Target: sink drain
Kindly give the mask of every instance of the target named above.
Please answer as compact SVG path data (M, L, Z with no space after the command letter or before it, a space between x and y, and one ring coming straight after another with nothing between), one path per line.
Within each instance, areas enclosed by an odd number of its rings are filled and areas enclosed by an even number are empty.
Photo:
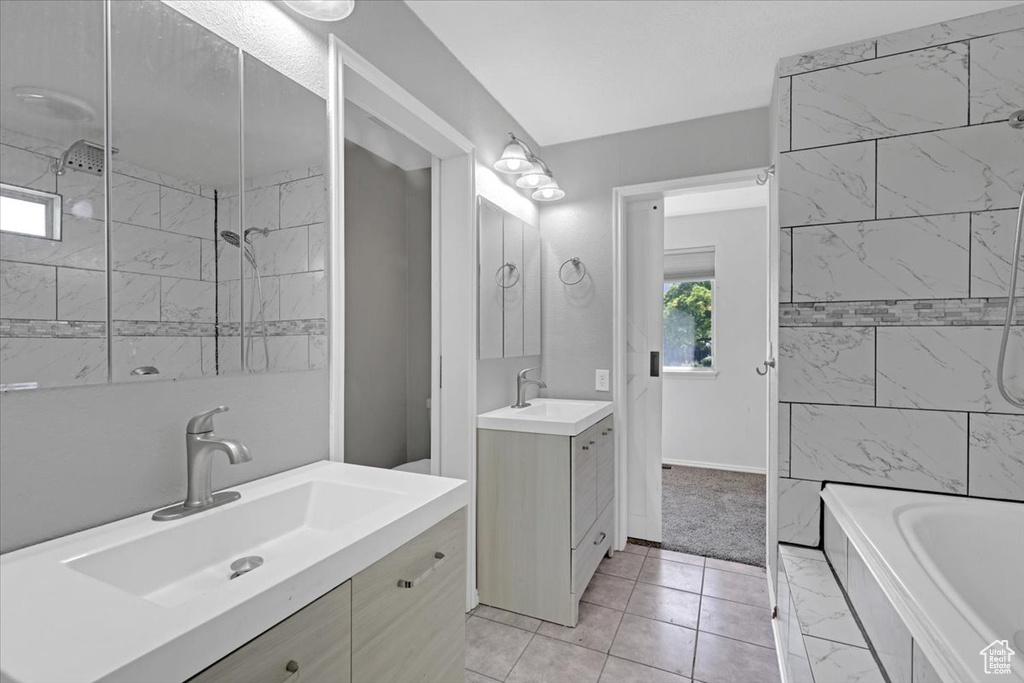
M258 556L247 556L233 562L230 566L232 573L228 579L232 580L239 577L261 566L264 561L262 557Z

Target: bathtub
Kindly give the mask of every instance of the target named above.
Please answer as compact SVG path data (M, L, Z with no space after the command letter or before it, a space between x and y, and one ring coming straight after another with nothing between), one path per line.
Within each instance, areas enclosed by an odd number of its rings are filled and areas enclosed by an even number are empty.
M1024 681L1024 504L892 490L828 484L821 495L826 507L825 546L834 567L837 556L848 557L846 567L836 569L857 610L858 596L850 592L850 585L864 593L871 590L857 588L853 568L865 567L911 636L910 652L895 638L876 638L888 642L874 643L878 655L893 681L901 679L912 664L903 662L904 653L916 669L931 667L938 678L947 682L985 680ZM985 676L981 651L993 642L1004 640L1016 654L1010 657L1011 671L1007 674ZM859 615L870 638L874 615ZM928 661L917 663L922 654Z

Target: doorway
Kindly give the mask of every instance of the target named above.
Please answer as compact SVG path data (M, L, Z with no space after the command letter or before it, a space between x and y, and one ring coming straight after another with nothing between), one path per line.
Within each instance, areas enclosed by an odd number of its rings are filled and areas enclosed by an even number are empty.
M619 433L621 540L631 539L688 554L764 566L775 537L769 521L769 484L777 456L769 412L776 373L763 362L774 357L778 326L771 314L771 294L778 282L778 241L769 230L769 177L760 169L616 189L615 369L617 426Z

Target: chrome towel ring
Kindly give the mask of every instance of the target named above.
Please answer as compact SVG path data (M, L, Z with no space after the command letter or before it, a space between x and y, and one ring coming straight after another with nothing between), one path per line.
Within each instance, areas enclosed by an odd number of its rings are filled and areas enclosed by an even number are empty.
M494 278L496 284L503 289L514 287L520 281L520 271L518 267L515 263L510 261L505 263L499 267L495 273ZM505 280L503 273L506 269L515 274L515 279L508 284L504 284Z
M559 279L564 285L572 286L580 283L587 276L587 270L585 265L579 257L571 257L562 263L559 269L558 274ZM570 264L573 266L580 275L574 280L567 280L563 273L565 267Z

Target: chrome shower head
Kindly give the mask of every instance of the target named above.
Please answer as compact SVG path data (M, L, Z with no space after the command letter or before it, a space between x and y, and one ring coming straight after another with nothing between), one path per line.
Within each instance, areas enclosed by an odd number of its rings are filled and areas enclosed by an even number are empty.
M64 175L68 168L98 176L103 175L105 159L104 146L82 139L75 142L64 152L59 160L55 160L51 166L51 171L57 175ZM111 154L116 154L118 150L112 147Z
M241 243L238 234L233 231L227 230L221 230L220 235L225 242L234 247L240 247ZM248 232L247 230L245 240L246 244L243 250L244 255L247 261L255 268L257 266L251 246L251 242L248 238Z
M236 247L240 247L240 242L238 234L233 231L227 230L221 230L220 235L226 242L232 246Z
M1024 129L1024 109L1018 110L1011 114L1008 120L1009 125L1013 128L1018 129Z

